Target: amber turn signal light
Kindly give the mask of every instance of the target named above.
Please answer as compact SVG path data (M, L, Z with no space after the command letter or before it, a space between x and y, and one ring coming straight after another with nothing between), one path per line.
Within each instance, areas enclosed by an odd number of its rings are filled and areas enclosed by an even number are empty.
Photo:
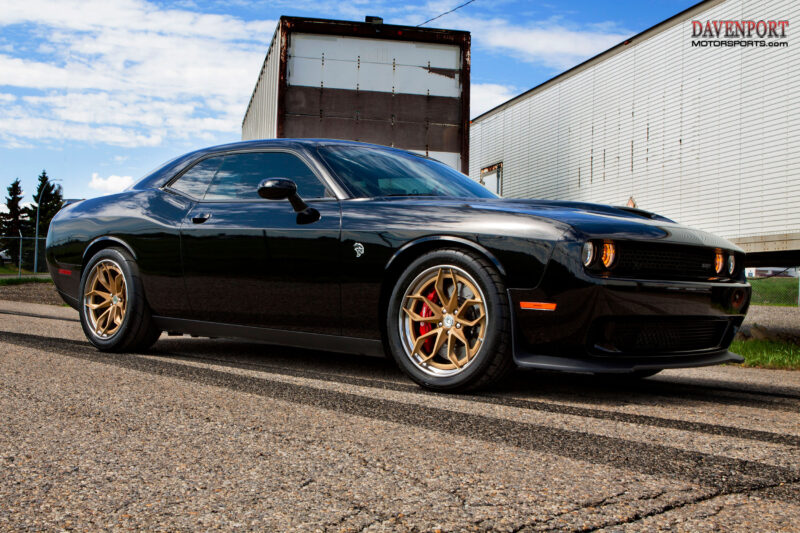
M715 257L715 271L717 274L721 274L723 270L725 262L725 258L722 251L717 251Z
M601 261L603 265L606 269L610 268L613 264L616 257L616 251L614 243L604 243L602 247Z

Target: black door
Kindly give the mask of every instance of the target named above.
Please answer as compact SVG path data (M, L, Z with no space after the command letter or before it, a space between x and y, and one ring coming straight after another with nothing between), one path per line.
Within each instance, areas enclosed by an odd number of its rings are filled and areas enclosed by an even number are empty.
M195 197L197 201L189 211L181 229L183 266L186 289L192 310L192 318L224 323L330 334L340 334L339 252L341 216L339 203L299 155L283 151L236 153L204 159L185 174L171 187ZM287 200L273 201L260 198L257 193L258 182L271 177L290 178L297 184L300 196L322 216L314 222L302 223Z

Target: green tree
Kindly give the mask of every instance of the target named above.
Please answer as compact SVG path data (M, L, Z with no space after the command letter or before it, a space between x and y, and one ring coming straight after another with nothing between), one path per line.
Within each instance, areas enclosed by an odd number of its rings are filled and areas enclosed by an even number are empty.
M8 250L12 257L17 257L17 252L19 245L19 240L14 238L19 236L19 231L22 227L24 223L21 205L23 193L19 179L15 179L7 189L8 195L5 199L6 213L0 213L0 237L13 237L4 239L0 238L0 250Z
M23 222L21 202L23 197L23 193L19 179L15 179L7 189L8 195L5 199L5 204L7 212L3 214L3 219L0 225L0 235L15 237L19 235L19 230L22 229Z
M36 192L33 196L33 204L22 210L27 219L22 232L28 236L36 236L37 209L38 211L38 238L46 237L50 222L63 205L62 188L51 181L45 170L39 175ZM44 239L27 244L23 244L23 251L22 258L23 268L32 269L36 271L41 271L45 264L45 244ZM38 254L34 252L38 250Z
M28 223L28 236L34 236L36 232L35 226L37 217L37 207L39 210L38 216L39 220L39 229L38 233L40 237L46 236L49 226L51 220L63 205L63 195L61 186L51 182L45 170L39 175L36 192L33 196L33 203L31 206L24 208L24 212L27 217Z

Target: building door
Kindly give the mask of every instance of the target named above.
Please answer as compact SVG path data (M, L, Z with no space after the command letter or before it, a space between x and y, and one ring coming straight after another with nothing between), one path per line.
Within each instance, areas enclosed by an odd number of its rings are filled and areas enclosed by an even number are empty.
M503 196L503 162L498 163L481 169L479 182L492 192L499 196Z

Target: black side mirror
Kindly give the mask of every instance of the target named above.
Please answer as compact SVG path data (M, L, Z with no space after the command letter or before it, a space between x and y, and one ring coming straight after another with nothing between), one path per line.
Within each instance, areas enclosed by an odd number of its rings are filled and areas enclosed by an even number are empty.
M260 197L272 200L281 200L290 198L290 196L297 194L297 186L293 181L287 178L271 178L260 181L258 188L258 193Z
M291 180L287 178L268 178L260 182L258 188L258 193L260 197L271 200L281 200L288 199L295 211L300 212L308 208L304 201L298 196L296 184Z
M288 199L294 211L298 213L297 218L298 224L306 224L314 222L320 219L320 215L317 210L308 206L297 193L297 187L294 181L287 178L277 177L262 180L259 184L258 189L258 193L260 197L270 200L281 200Z

